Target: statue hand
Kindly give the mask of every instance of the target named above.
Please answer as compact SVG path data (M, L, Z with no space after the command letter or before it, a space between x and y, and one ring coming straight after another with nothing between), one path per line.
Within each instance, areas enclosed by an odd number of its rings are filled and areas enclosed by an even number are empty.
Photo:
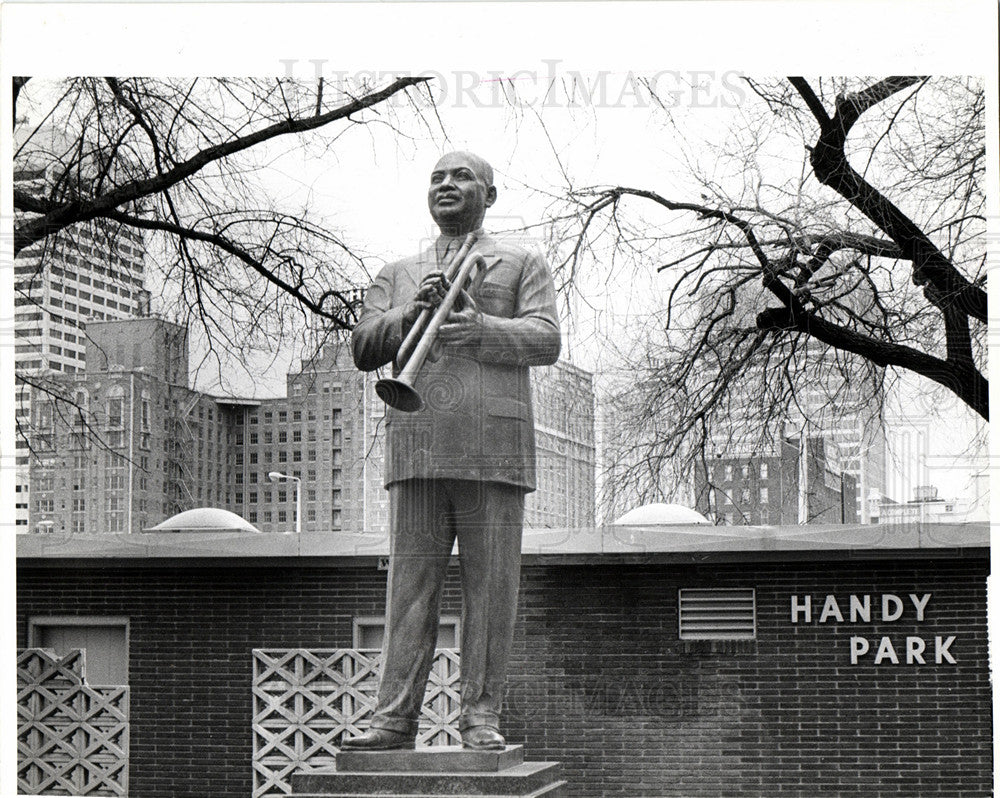
M445 345L477 345L481 342L484 323L482 313L472 298L466 291L462 290L455 305L444 322L438 330L437 341Z
M447 293L449 284L442 271L432 271L423 278L412 300L405 306L404 321L407 325L412 325L423 310L432 310L439 305Z
M432 307L437 307L447 294L450 284L442 271L432 271L423 277L415 295L414 301L419 302L427 303Z

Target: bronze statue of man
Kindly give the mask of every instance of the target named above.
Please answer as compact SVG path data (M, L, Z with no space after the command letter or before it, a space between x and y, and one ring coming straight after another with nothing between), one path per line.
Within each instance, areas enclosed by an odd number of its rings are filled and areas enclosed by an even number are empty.
M440 328L435 344L436 359L426 361L414 386L426 400L424 409L410 414L389 408L386 423L388 442L386 485L390 493L391 549L388 584L386 637L376 711L366 734L343 741L344 748L378 750L414 747L420 712L436 643L442 587L454 540L458 540L463 600L461 635L462 704L460 726L464 747L495 750L506 745L498 727L505 677L513 637L519 581L524 495L535 489L535 450L528 366L554 364L561 348L553 280L543 257L508 241L495 239L481 230L485 212L497 198L491 165L471 152L453 152L442 157L432 170L428 195L429 210L441 233L434 245L418 255L385 266L369 289L352 340L355 364L366 372L392 362L407 332L423 309L437 307L449 286L443 272L470 232L477 235L472 251L483 257L461 298Z

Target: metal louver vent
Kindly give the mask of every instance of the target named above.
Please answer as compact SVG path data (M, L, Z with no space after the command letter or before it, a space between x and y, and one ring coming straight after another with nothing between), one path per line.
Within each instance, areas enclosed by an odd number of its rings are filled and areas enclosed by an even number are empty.
M743 640L755 638L756 617L754 588L744 589L679 589L679 637L683 640Z

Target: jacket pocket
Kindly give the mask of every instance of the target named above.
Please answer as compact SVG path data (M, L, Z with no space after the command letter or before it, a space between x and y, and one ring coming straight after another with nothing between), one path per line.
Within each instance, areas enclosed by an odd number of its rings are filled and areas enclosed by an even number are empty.
M516 304L516 289L500 283L485 282L478 290L475 299L481 310L491 315L509 318L513 317Z

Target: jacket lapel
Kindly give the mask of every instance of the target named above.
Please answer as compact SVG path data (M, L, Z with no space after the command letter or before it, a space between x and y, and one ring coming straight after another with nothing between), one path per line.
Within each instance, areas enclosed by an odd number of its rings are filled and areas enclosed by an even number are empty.
M492 256L484 258L484 265L479 268L472 281L470 293L477 294L489 271L494 267L502 260L502 256Z
M437 263L433 250L425 250L412 261L399 270L396 281L395 290L397 303L401 301L407 301L413 297L425 273L429 271L431 265Z

